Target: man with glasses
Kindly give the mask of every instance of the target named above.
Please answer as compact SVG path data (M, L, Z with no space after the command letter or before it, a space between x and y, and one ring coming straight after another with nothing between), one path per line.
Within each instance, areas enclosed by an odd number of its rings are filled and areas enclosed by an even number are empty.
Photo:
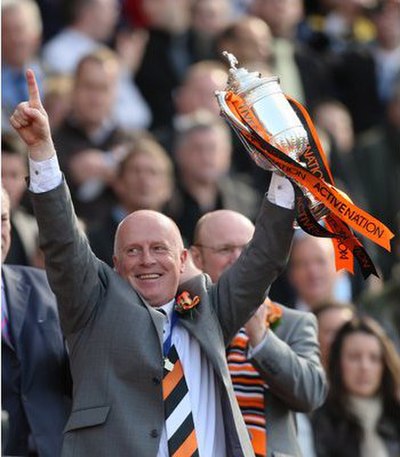
M257 457L276 455L302 456L297 437L296 411L309 412L322 405L326 392L326 382L320 359L316 320L313 314L289 309L281 305L273 304L267 299L254 315L233 339L227 351L228 364L237 398ZM205 215L198 221L194 235L194 243L191 249L193 260L196 266L211 276L213 282L218 281L222 274L234 264L253 235L255 227L250 220L241 214L230 210L218 210ZM271 313L277 309L283 312L279 325L272 331L268 321ZM250 270L244 274L253 274Z

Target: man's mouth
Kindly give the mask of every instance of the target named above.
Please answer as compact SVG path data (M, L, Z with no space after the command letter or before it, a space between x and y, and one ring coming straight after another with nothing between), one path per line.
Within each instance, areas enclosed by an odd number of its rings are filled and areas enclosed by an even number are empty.
M161 277L161 274L155 273L150 273L148 274L144 274L136 275L136 279L137 278L141 280L152 280L157 279Z

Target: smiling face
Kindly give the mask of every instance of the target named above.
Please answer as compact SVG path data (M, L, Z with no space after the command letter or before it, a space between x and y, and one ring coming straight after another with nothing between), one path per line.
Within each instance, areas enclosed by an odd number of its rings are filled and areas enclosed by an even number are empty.
M361 332L356 332L347 336L343 343L341 362L341 370L343 374L343 382L345 387L350 394L363 397L375 395L379 390L382 381L383 367L383 359L382 350L379 340L373 335Z
M115 253L113 258L116 271L131 284L134 289L143 296L150 306L156 307L161 306L173 299L176 294L181 274L184 270L187 253L183 246L182 238L176 225L168 218L160 213L148 210L141 210L131 214L121 223L116 234Z

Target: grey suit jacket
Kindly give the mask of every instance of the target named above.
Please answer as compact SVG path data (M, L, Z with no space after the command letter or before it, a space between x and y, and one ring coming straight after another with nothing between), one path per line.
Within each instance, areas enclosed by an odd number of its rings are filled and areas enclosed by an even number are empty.
M317 322L315 317L312 313L293 310L282 306L283 313L281 322L275 331L270 331L263 345L250 361L256 366L269 388L266 393L265 409L267 421L268 457L292 456L301 457L301 452L296 438L297 434L295 412L309 412L321 406L326 397L327 389L325 374L320 361L319 344L317 338Z
M73 382L73 410L65 429L63 456L111 456L156 457L164 419L162 395L162 316L148 305L131 286L108 266L96 258L90 249L86 237L79 232L67 187L62 184L54 190L41 194L33 194L33 205L39 225L40 243L46 258L46 266L50 284L58 299L61 324L68 341ZM258 306L262 300L266 289L285 265L292 237L293 212L276 206L265 201L261 210L253 240L234 266L225 272L215 286L206 275L200 275L183 284L181 288L201 297L193 319L183 317L182 323L197 340L214 367L217 382L220 388L228 457L252 456L253 452L232 388L225 357L225 346Z

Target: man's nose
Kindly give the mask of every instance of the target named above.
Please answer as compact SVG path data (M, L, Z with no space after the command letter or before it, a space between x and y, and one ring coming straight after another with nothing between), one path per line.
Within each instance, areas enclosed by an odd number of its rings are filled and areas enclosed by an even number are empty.
M150 265L154 263L155 261L154 255L150 249L144 248L146 249L143 249L141 257L141 262L146 265Z

